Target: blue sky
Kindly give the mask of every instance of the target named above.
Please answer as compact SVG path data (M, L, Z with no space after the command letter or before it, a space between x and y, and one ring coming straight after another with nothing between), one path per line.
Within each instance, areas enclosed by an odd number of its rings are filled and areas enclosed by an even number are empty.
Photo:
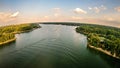
M52 22L59 21L78 22L96 24L110 25L119 27L120 26L120 22L119 18L120 14L120 0L0 0L0 23L4 24L8 24L12 22L16 23L23 22L39 22L54 21Z

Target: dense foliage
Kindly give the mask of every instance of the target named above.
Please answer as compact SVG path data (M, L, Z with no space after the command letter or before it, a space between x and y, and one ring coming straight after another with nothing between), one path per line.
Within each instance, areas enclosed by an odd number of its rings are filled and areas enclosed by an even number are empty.
M120 29L119 28L111 27L96 25L90 25L84 24L86 25L81 25L78 27L76 29L77 32L80 33L87 35L88 39L88 45L90 45L101 48L108 51L113 55L118 56L116 57L120 57Z
M19 33L28 31L33 29L36 28L41 27L37 24L21 24L19 25L13 25L0 27L0 43L2 43L8 40L16 38L15 37L15 33Z

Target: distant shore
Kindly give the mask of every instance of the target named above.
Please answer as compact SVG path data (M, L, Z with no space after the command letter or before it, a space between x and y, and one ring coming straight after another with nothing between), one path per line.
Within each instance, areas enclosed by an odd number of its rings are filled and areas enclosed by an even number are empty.
M4 42L2 42L1 41L0 46L8 43L9 43L13 42L17 39L15 38L8 40Z
M104 50L101 48L96 47L88 44L87 46L92 49L94 49L101 52L114 58L119 59L120 59L120 57L118 57L114 55L112 55L109 51L105 50Z

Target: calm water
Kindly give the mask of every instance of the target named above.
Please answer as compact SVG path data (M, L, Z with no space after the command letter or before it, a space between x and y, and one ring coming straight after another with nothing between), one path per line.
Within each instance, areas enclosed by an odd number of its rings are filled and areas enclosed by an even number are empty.
M120 62L110 57L93 50L87 48L87 41L85 36L81 34L75 32L75 26L56 25L45 25L41 24L42 28L34 30L34 31L27 33L18 34L16 35L17 39L16 42L9 44L6 46L0 48L0 68L120 68Z

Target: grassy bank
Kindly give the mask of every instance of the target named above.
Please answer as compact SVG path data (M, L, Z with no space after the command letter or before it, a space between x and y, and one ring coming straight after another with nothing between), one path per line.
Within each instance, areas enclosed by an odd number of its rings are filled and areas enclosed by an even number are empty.
M28 32L40 27L39 24L35 24L31 23L30 24L26 24L12 25L0 27L0 45L1 45L15 41L16 37L15 39L15 34L18 33Z

